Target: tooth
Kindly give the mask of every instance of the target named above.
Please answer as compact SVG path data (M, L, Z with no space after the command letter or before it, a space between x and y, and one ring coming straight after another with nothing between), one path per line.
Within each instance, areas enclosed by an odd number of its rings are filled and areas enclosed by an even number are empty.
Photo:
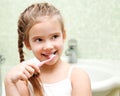
M53 54L51 54L49 58L52 58L56 55Z

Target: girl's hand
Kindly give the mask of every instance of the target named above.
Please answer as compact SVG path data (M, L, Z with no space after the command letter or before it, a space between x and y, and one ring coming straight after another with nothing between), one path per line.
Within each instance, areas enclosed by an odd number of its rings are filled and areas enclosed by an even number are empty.
M39 67L48 62L52 60L55 56L56 55L51 55L51 57L47 60L41 62L35 58L34 58L30 60L24 61L18 65L16 66L12 69L10 71L6 76L6 79L4 79L10 82L15 83L19 80L23 80L24 81L28 80L31 76L34 76L32 75L38 73L39 75L40 71Z
M28 78L30 78L36 71L36 73L40 73L39 67L35 64L31 63L24 62L26 63L21 63L13 68L13 69L10 70L6 76L6 80L11 82L14 83L15 83L19 80L23 80L24 81L28 80Z

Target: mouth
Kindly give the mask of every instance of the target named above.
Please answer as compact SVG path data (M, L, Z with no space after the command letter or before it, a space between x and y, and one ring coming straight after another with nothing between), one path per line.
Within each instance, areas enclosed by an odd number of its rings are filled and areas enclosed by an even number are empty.
M55 55L56 55L57 51L56 51L52 53L46 53L41 55L48 59L52 56Z

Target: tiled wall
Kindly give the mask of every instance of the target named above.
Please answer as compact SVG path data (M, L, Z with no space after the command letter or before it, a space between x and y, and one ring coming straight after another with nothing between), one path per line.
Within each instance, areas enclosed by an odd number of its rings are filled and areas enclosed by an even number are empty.
M78 50L79 56L80 58L89 59L115 59L119 60L120 58L120 0L46 0L46 1L50 2L60 9L63 16L64 17L65 25L67 33L67 39L65 45L65 51L67 48L67 41L71 38L75 38L78 42ZM12 65L17 63L18 62L17 43L17 22L20 12L22 12L24 8L25 8L32 3L38 2L45 1L45 0L1 0L0 3L0 52L6 60L5 63L6 64ZM26 55L29 56L29 54Z

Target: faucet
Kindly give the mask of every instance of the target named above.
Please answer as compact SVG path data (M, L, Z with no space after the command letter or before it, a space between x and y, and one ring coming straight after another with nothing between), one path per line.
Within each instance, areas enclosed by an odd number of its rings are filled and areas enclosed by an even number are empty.
M74 39L70 39L68 42L68 49L65 51L65 55L68 56L68 62L71 63L77 63L77 41Z
M1 69L1 65L4 61L5 59L4 56L3 58L1 54L0 57L0 96L2 95L2 78Z

